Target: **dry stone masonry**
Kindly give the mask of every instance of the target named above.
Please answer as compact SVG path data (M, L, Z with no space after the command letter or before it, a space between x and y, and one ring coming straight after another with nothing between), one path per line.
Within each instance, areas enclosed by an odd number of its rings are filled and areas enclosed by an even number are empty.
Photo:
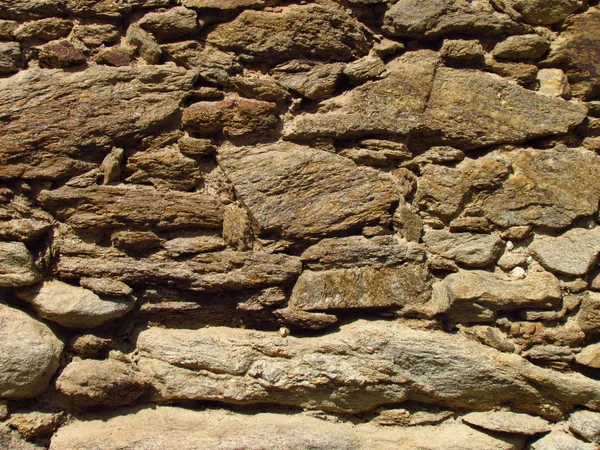
M600 6L597 0L0 0L0 450L230 449L599 450L600 446Z

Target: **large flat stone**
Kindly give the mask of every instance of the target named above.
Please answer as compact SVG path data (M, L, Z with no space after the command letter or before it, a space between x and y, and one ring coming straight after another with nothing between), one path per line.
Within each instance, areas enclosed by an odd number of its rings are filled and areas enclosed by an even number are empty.
M338 412L353 412L368 411L381 405L413 400L456 409L486 410L509 403L515 410L540 415L547 418L558 418L578 404L594 410L600 409L600 382L576 373L567 374L535 366L516 354L503 353L461 336L437 331L415 330L394 322L360 320L321 337L281 337L278 333L217 327L189 330L150 328L141 332L137 338L138 368L148 379L154 390L153 400L160 402L187 400L207 400L239 404L267 403Z
M171 64L161 66L125 67L91 66L84 71L69 71L32 68L0 81L0 133L2 137L0 144L0 178L36 178L53 179L80 174L98 165L114 145L130 146L145 133L159 129L177 118L180 103L193 84L193 74Z
M399 199L391 181L372 169L359 167L347 159L324 151L289 143L284 142L275 144L255 147L231 147L220 150L217 161L233 184L237 194L247 207L262 232L297 238L354 229L366 224L391 221L390 209Z
M146 230L148 226L165 230L203 228L220 228L223 217L223 207L218 197L202 193L194 193L158 190L148 186L132 185L121 185L119 186L92 186L88 188L76 188L65 186L55 190L41 192L40 199L43 207L53 213L55 217L78 229L107 229L138 227Z
M72 422L58 431L52 439L50 450L89 450L101 448L105 450L134 449L138 448L167 450L194 449L232 449L261 450L267 448L282 450L313 449L326 450L412 450L416 448L424 450L517 450L521 443L518 439L500 439L475 430L467 426L452 422L439 426L433 434L430 427L379 427L369 424L354 425L348 422L335 423L300 414L276 414L270 413L242 414L216 409L196 411L173 407L160 406L151 408L120 410L100 416L94 416Z
M63 349L63 344L46 325L32 318L23 312L0 303L0 348L2 348L2 358L0 358L0 398L29 398L37 396L47 389L50 380L59 366L59 359Z
M486 412L476 412L470 413L462 417L462 420L467 423L473 425L495 432L512 433L527 435L531 435L542 434L550 431L549 422L541 418L520 413L516 413L508 411L488 411Z

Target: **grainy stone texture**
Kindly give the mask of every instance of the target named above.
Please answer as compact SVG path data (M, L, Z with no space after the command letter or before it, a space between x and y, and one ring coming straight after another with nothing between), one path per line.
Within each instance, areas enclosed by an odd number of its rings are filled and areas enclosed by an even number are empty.
M533 435L546 433L550 431L549 423L541 418L520 413L516 413L505 411L496 411L494 412L476 412L470 413L462 417L463 422L488 430L498 432L513 433L527 435Z
M0 242L0 287L13 287L26 286L34 284L41 279L41 276L33 265L33 260L32 256L25 245L20 242Z

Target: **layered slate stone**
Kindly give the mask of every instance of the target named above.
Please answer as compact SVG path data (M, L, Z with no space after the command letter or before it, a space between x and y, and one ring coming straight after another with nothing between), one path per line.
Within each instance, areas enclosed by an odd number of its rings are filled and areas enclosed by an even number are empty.
M223 50L234 51L252 60L273 63L298 58L345 61L369 52L369 39L360 23L342 10L328 8L318 5L293 5L276 12L272 11L258 11L246 10L230 22L219 25L207 36L206 42Z
M445 258L453 259L460 264L469 267L484 267L498 260L504 249L504 244L499 237L493 235L469 233L452 233L442 230L432 230L425 233L423 241L428 250Z
M145 229L149 226L165 230L204 228L219 228L222 224L223 206L218 197L198 192L161 191L148 186L130 185L112 185L108 186L93 186L86 188L77 188L66 186L50 191L43 191L40 196L42 206L75 229L106 229L140 227Z
M284 142L254 147L233 147L221 149L218 156L219 164L233 184L238 196L247 207L262 233L278 233L282 236L299 238L353 229L369 223L387 222L391 220L390 209L399 199L391 181L372 169L359 167L346 158L320 150Z
M467 423L488 430L497 432L523 434L524 435L535 435L550 432L549 422L541 418L520 413L516 413L508 411L488 411L486 412L472 412L462 417L462 420Z
M152 436L152 445L163 450L179 450L184 448L208 449L221 447L234 449L263 449L268 441L268 447L280 449L367 450L393 448L397 450L411 450L425 445L430 449L461 450L515 450L520 447L519 439L497 438L455 422L440 425L433 434L430 427L378 427L371 424L354 425L347 422L333 422L302 414L280 414L268 413L244 414L220 410L209 410L197 411L174 407L160 406L150 408L118 410L110 415L86 420L76 420L61 428L52 439L50 450L83 450L97 448L108 450L148 447L148 436Z
M415 39L426 38L438 38L449 34L498 35L523 32L527 28L517 22L513 21L509 15L501 13L495 11L492 2L486 0L480 1L475 4L467 0L400 0L387 10L384 17L383 32L390 36Z
M2 137L0 144L0 178L13 178L17 177L54 179L82 173L96 166L113 145L120 143L129 145L146 133L159 129L176 118L181 101L192 86L194 75L171 64L159 66L127 67L90 66L86 71L69 71L32 68L0 81L0 133Z
M139 355L138 367L154 388L153 400L161 402L184 400L212 400L235 404L269 403L338 412L355 412L367 411L383 404L414 400L448 407L487 410L499 405L510 404L517 410L547 417L561 417L562 413L578 405L594 409L600 408L600 382L577 373L564 373L535 366L517 355L500 352L458 335L446 334L440 331L415 330L394 322L369 322L361 320L341 327L340 331L320 337L282 337L275 333L217 327L194 330L150 328L141 332L137 340Z
M548 25L557 23L565 19L567 16L583 6L583 0L507 0L506 4L516 10L526 22L535 25Z
M2 348L2 357L0 361L0 398L30 398L38 395L46 390L49 382L59 365L59 358L63 348L63 344L46 325L32 318L25 313L0 303L0 348Z
M234 290L291 283L301 273L301 263L299 258L280 254L270 254L259 252L245 252L223 251L224 252L206 253L197 255L184 261L171 260L161 255L141 260L135 258L107 256L106 257L62 256L57 264L57 273L66 278L90 277L101 278L111 278L132 285L157 284L199 291L221 291L225 289Z
M289 307L310 311L321 311L343 309L396 307L406 312L420 312L431 297L431 279L427 270L421 266L412 264L408 264L395 268L370 268L338 269L314 272L307 269L302 273L293 289L289 303Z
M501 143L519 143L536 137L565 133L583 121L587 111L584 106L556 98L547 97L521 87L496 75L477 71L468 71L438 66L440 57L429 51L417 51L391 61L387 66L390 75L382 80L365 84L339 96L322 102L317 113L306 113L298 116L286 125L283 135L289 139L304 139L322 136L345 138L369 135L405 135L418 132L434 143L447 143L469 149Z

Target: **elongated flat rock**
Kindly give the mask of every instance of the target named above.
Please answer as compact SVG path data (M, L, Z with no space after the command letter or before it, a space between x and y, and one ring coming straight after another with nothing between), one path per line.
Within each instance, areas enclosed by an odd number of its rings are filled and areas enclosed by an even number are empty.
M50 450L89 450L101 448L105 450L134 449L138 448L167 450L194 449L235 449L258 450L269 448L281 450L313 449L326 450L410 450L417 448L424 450L517 450L521 443L518 439L499 439L454 422L447 423L439 427L432 433L430 427L416 427L406 428L396 427L382 428L369 424L334 423L299 414L275 414L271 413L241 414L216 409L195 411L174 407L159 406L151 408L118 410L109 415L98 416L72 422L58 431L52 439Z
M94 186L87 188L75 188L66 186L52 191L43 191L40 197L42 205L59 219L65 221L74 228L85 229L97 228L104 229L125 228L138 226L145 229L149 226L164 229L219 228L223 217L223 206L218 198L207 194L172 191L162 191L146 186L122 185L120 186Z
M255 147L229 147L219 152L218 161L233 184L238 195L248 208L263 232L279 233L285 237L302 237L336 232L356 228L367 223L390 222L390 206L400 200L391 181L382 177L376 170L357 166L348 159L328 152L285 142Z
M438 331L415 330L393 322L369 322L361 320L341 327L340 331L320 337L282 337L275 333L217 327L194 330L181 330L150 328L141 332L137 340L139 356L138 368L147 378L155 390L154 401L207 400L241 404L269 403L340 412L368 411L380 405L413 400L454 408L484 410L510 403L516 410L548 417L560 417L562 413L578 404L594 410L600 409L600 382L575 373L565 374L535 366L516 354L503 353L458 335L451 335Z
M226 251L201 254L185 261L177 261L161 258L140 260L128 257L88 257L62 256L57 265L57 273L66 278L88 277L101 278L111 278L132 285L142 285L147 283L168 285L181 288L202 291L216 291L226 289L246 289L256 287L290 283L300 274L302 266L299 258L280 254L271 254L256 252L242 252Z
M476 412L470 413L462 417L463 421L469 424L477 426L491 431L529 435L543 434L551 430L548 421L541 418L525 414L506 411L488 411L486 412Z

